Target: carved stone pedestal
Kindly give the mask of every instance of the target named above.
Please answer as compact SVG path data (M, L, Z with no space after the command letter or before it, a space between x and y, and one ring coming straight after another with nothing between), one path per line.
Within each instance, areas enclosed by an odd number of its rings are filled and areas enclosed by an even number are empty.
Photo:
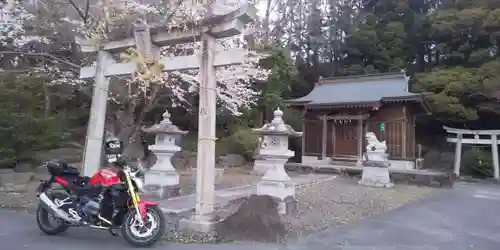
M178 196L180 195L179 178L179 174L175 171L159 171L151 169L146 173L145 178L145 182L146 184L142 191L147 195L155 196L162 199L167 198Z
M295 199L295 185L291 182L291 178L287 174L284 169L284 164L287 160L289 158L285 156L280 159L268 159L266 160L271 167L271 169L268 169L262 179L257 186L257 195L268 195L276 199L278 211L281 214L286 214L293 211L297 210L297 203Z
M272 169L272 165L267 162L266 160L262 159L263 158L259 156L258 158L257 156L254 162L254 166L253 169L252 174L257 175L263 176L271 167Z
M391 182L389 173L388 168L384 167L372 167L364 166L363 169L362 176L362 180L358 182L360 185L374 187L382 187L389 188L393 187L393 183Z
M258 183L257 188L257 195L268 195L274 198L277 203L277 209L279 214L284 214L295 213L298 209L298 203L295 197L295 185L287 180L287 182L271 181L262 180Z

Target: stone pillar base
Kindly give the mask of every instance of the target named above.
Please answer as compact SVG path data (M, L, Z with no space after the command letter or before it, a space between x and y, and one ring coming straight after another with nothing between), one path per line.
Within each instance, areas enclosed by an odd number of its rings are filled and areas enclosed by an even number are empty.
M278 212L280 214L294 214L298 212L298 202L294 197L290 196L283 199L276 199Z
M218 222L207 216L194 215L189 218L185 218L180 220L179 223L179 230L185 232L212 233L215 229L215 227Z
M145 185L142 191L147 195L151 195L161 199L166 198L172 197L180 195L179 178L179 174L175 170L171 171L160 171L152 169L145 174Z
M267 195L272 197L276 199L278 203L278 213L283 214L287 214L288 212L292 212L297 209L295 197L295 187L293 183L276 181L263 180L258 183L257 188L257 195Z
M392 188L393 184L390 179L389 171L387 167L370 167L364 166L363 169L362 176L362 180L358 182L360 185L372 187L379 187Z
M145 185L154 185L167 186L178 185L179 183L179 175L176 171L175 169L166 171L160 170L150 169L145 175Z
M173 197L180 196L181 192L181 190L179 186L178 185L166 186L151 185L147 185L143 187L143 193L148 196L152 196L156 198L163 199L167 199Z
M269 163L265 160L260 159L256 159L254 162L254 166L253 169L252 174L257 175L263 176L273 165Z

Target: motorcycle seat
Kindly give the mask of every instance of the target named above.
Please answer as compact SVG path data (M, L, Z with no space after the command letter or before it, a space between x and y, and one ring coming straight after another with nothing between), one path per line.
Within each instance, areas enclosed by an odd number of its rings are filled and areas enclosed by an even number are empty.
M54 176L79 176L80 174L79 170L77 168L69 166L66 162L60 161L53 161L45 164L46 168L47 168L49 173Z

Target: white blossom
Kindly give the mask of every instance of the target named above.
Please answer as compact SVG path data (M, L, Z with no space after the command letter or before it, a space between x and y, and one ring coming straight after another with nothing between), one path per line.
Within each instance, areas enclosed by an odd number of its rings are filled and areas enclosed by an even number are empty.
M252 88L253 81L267 80L269 71L259 67L258 62L265 54L249 51L243 64L217 68L216 74L218 103L235 115L239 115L240 108L247 107L256 101L260 93ZM175 9L175 13L167 13L172 9L164 9L162 5L145 4L138 0L113 0L110 30L126 30L126 25L130 25L133 20L140 18L150 23L157 23L163 21L165 16L171 16L165 25L167 29L177 26L187 21L196 20L205 16L207 9L200 1L184 1L179 7ZM30 12L31 8L26 8L28 1L24 6L20 4L16 5L13 11L14 15L10 22L0 24L0 42L2 46L21 51L24 46L31 42L50 44L54 42L52 38L34 35L26 30L27 24L34 21L36 17L35 12ZM189 108L188 96L198 93L199 79L197 70L184 70L186 71L169 72L164 75L159 83L167 87L172 94L173 105ZM102 6L95 5L91 7L92 20L85 22L77 16L64 16L52 23L42 24L46 27L53 30L53 36L56 37L63 32L71 32L75 35L89 36L103 17ZM50 75L53 79L49 84L60 84L79 85L83 83L73 71L64 71L58 68L57 65L49 62L45 66L34 69L33 73L42 73ZM199 43L194 41L190 43L162 48L162 55L169 56L188 55L199 49ZM245 47L240 36L218 42L223 48ZM120 102L120 93L112 93L110 99L115 102ZM231 8L218 8L218 12L230 11ZM18 58L14 58L13 65L17 63ZM98 4L104 3L100 0Z
M42 42L46 43L49 41L43 37L38 36L34 35L28 35L25 29L25 25L28 21L32 21L36 16L32 13L28 12L24 6L17 4L11 9L1 9L2 17L0 21L0 42L1 46L7 46L12 45L16 47L20 47L32 41Z

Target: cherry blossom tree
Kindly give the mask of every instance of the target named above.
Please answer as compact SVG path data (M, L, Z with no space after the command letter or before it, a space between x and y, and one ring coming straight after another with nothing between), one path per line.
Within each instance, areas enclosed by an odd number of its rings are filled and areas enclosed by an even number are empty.
M120 0L109 0L97 1L91 0L62 2L43 0L33 0L14 5L15 18L0 27L4 36L0 37L1 46L8 48L2 55L2 70L18 68L20 58L37 56L44 57L44 62L33 65L29 59L27 65L32 67L30 73L51 75L52 80L46 84L66 85L87 90L90 85L78 79L77 70L68 65L81 65L93 61L96 57L80 58L78 54L72 54L68 57L55 56L44 52L69 45L74 36L90 39L98 45L106 41L119 39L132 35L133 23L138 22L164 25L166 29L180 29L187 22L193 23L209 14L207 6L217 4L213 2L186 0L163 1L159 2L154 1ZM146 62L133 50L121 56L122 60L131 60L143 66L143 72L137 72L133 77L123 77L112 82L110 98L113 104L109 109L108 129L115 133L128 144L137 144L146 114L161 102L174 106L179 106L189 109L198 91L198 70L163 73L158 63ZM256 101L260 93L251 86L253 81L266 79L269 72L259 67L259 60L267 55L251 50L244 64L217 69L218 92L218 102L221 108L235 115L240 115L241 108L247 107ZM197 53L199 42L194 39L191 43L160 48L162 55L173 56ZM220 41L221 47L248 47L242 36ZM151 72L156 67L156 73L153 78L144 77ZM231 4L225 0L224 6L231 8ZM228 11L219 7L216 11ZM238 7L236 1L232 7ZM135 152L141 151L137 146Z
M140 127L146 113L154 107L156 101L167 98L171 101L170 105L175 106L180 105L190 109L191 97L198 92L198 71L194 70L165 73L160 73L162 66L150 62L148 67L138 53L132 51L123 57L135 61L142 70L126 82L128 87L119 91L111 91L115 94L112 99L122 107L125 105L128 108L118 110L108 124L120 124L109 128L117 132L120 138L129 138L131 142L137 142ZM235 67L218 68L216 76L218 81L218 99L220 106L234 115L239 115L241 107L247 107L256 101L259 93L252 88L251 83L256 80L262 80L267 78L268 71L259 67L259 61L263 55L253 52L248 54L245 64ZM194 6L190 1L175 6L175 12L168 13L160 9L156 12L165 13L169 21L165 25L167 29L177 28L187 21L195 21L203 16L206 9L199 5ZM200 44L194 39L192 43L162 48L162 54L168 56L185 55L197 52ZM137 3L133 3L135 13L124 11L129 15L137 15L142 22L149 21L145 13L136 13L140 10L149 9L152 5L142 6ZM221 47L245 46L245 42L240 38L221 41ZM130 156L134 153L124 152ZM120 11L112 11L119 15ZM132 5L131 0L126 3ZM160 88L165 85L168 88ZM124 89L129 93L123 93Z
M62 32L69 32L68 36L77 35L100 40L121 38L117 34L130 34L134 20L140 19L147 22L165 22L166 29L178 26L188 21L196 20L204 16L207 4L214 3L188 0L170 1L165 1L155 4L145 4L135 0L113 0L95 1L89 0L81 1L69 0L70 6L42 0L33 0L23 4L17 3L12 10L12 19L7 23L0 23L0 42L5 51L11 50L11 56L5 52L0 56L9 58L9 62L14 68L19 60L18 52L24 55L34 54L38 52L33 44L49 44L58 42L48 36L40 35L39 29L51 27L52 36L56 36ZM251 52L248 56L246 62L242 65L217 69L217 79L219 84L218 95L222 104L235 115L239 114L238 109L254 102L259 93L251 90L248 84L253 79L264 80L268 74L266 70L259 68L258 63L264 55L259 53ZM197 71L192 70L181 72L174 72L162 75L161 83L172 89L174 105L189 105L185 98L185 94L196 93L198 84ZM73 85L82 83L72 71L64 72L55 65L45 64L37 68L37 72L47 71L54 75L54 83L69 83ZM36 27L26 31L26 26L31 26L38 21L36 17L45 9L60 9L68 15L62 16L51 15L59 18L44 26ZM162 54L174 56L193 52L199 45L196 40L192 43L162 48ZM245 46L240 37L220 42L223 47ZM224 3L230 6L231 2L225 1ZM5 63L1 69L8 68ZM182 89L181 85L188 87Z

